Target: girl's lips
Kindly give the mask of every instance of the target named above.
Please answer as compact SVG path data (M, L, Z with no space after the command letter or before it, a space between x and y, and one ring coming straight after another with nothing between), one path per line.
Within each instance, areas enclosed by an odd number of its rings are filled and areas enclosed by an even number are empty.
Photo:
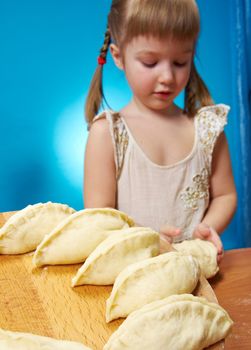
M171 95L171 92L163 92L159 91L161 92L154 92L154 95L160 98L161 98L165 99Z

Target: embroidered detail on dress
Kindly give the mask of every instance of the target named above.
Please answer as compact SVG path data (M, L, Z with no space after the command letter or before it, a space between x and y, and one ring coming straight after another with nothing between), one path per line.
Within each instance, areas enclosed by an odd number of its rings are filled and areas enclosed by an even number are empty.
M208 172L206 168L203 168L200 174L196 174L193 178L193 185L189 186L183 190L180 194L180 198L183 200L185 208L188 209L197 210L198 208L198 201L201 199L208 199L209 197L209 189L208 176Z
M115 157L116 169L116 175L117 181L119 178L123 167L124 159L129 140L127 131L125 126L119 114L111 111L104 111L99 114L94 118L92 123L93 123L97 120L102 118L106 118L108 120L113 144L114 146Z
M115 146L116 153L117 169L117 173L116 175L117 179L119 178L123 167L124 159L126 151L128 144L128 136L127 131L124 124L122 123L120 115L116 113L112 115L113 121L113 130Z
M199 128L198 132L200 142L203 148L208 155L211 155L216 141L218 136L222 132L224 127L227 122L227 116L229 108L222 106L209 106L211 107L202 108L201 112L197 115L197 119Z

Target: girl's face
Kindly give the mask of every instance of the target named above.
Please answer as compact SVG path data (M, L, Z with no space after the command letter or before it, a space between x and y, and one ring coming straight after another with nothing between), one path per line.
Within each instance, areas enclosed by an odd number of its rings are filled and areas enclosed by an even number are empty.
M123 51L123 56L115 45L111 45L111 52L118 67L124 70L129 84L137 102L152 110L159 111L164 111L170 106L177 95L184 89L188 82L193 58L194 44L194 40L182 41L168 38L166 39L161 39L149 36L138 36L126 45Z

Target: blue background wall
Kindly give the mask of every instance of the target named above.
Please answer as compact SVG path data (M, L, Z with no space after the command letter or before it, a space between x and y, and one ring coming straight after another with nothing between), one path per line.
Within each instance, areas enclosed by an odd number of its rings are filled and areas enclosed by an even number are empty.
M110 1L56 0L35 1L31 0L9 0L0 2L0 160L0 211L18 210L29 204L48 200L67 203L77 209L83 208L82 195L83 155L87 135L83 112L83 107L90 80L95 67L99 49L102 44ZM197 52L197 65L213 96L216 103L226 103L232 106L226 131L229 141L237 188L241 198L238 211L232 223L223 237L225 248L231 248L250 245L250 203L250 196L246 194L250 181L247 168L243 171L243 156L248 161L250 145L249 130L251 120L245 120L247 114L243 114L242 125L239 121L238 94L239 88L236 83L239 76L238 66L240 57L236 57L236 46L241 35L250 35L249 28L241 27L239 35L236 31L237 8L243 13L250 14L250 1L213 0L207 1L198 1L201 12L202 29ZM115 68L109 57L105 72L105 95L113 109L118 109L130 99L130 93L122 73ZM239 9L240 2L244 7ZM244 49L243 56L247 57Z

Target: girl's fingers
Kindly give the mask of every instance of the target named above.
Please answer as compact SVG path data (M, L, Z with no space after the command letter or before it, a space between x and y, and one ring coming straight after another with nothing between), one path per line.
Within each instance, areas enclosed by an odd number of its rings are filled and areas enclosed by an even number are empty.
M222 242L219 235L214 229L215 228L210 227L210 231L212 239L212 242L216 244L217 247L218 245L219 249L221 246L221 248L223 247Z
M169 243L172 243L173 240L172 237L171 237L167 235L160 234L160 240L165 242L165 241Z
M224 252L223 245L219 235L218 234L211 226L210 230L210 234L209 241L211 241L215 246L217 250L217 259L218 263L220 262L223 256Z
M194 237L200 238L206 240L207 240L213 243L217 249L218 257L218 261L220 261L222 259L223 255L223 245L221 240L217 232L211 227L204 223L200 223L197 227L194 233Z
M161 226L160 232L161 234L166 235L172 236L176 236L180 234L181 234L181 230L178 228L171 226L166 225L162 227Z
M217 258L217 263L219 264L223 258L224 254L224 253L223 249L221 253L218 253Z
M217 249L217 259L218 263L222 260L224 252L222 242L217 232L211 227L204 223L200 223L197 227L193 234L194 238L198 238L202 239L207 240L213 243ZM178 228L172 226L166 225L160 229L160 235L161 239L168 242L168 243L172 243L173 242L173 238L181 234L181 230Z
M198 225L197 229L202 237L205 238L207 238L210 234L211 233L210 228L209 226L203 223L202 223Z
M181 234L181 230L175 227L166 225L160 229L160 235L161 239L167 241L167 242L171 243L173 242L173 238Z
M193 234L193 237L196 238L204 239L205 240L209 238L210 234L210 228L206 225L201 223L201 224L198 225L195 230Z
M212 229L211 230L211 237L210 241L216 246L218 253L218 255L223 254L223 245L221 240L218 234Z

